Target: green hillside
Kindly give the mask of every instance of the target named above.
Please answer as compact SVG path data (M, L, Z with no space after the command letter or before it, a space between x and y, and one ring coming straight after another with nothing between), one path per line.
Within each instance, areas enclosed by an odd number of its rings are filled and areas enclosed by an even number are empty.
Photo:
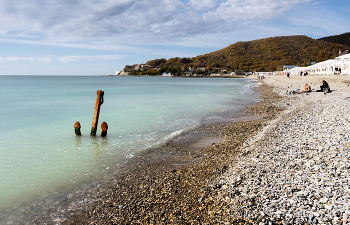
M304 36L281 36L245 42L238 42L220 50L210 53L191 58L181 58L159 59L148 61L144 70L138 72L141 74L159 74L165 71L173 74L178 75L195 71L197 73L215 72L223 70L232 71L239 71L246 72L260 70L272 71L281 70L284 65L291 65L306 66L313 62L318 62L334 58L339 55L339 49L350 49L350 45L344 45L337 43L333 43L321 40L317 40ZM124 68L129 71L133 71L136 75L138 73L132 70L132 66Z
M216 66L223 67L230 70L241 70L245 71L260 70L266 70L271 71L278 70L282 70L283 65L307 65L313 62L320 62L338 56L339 50L348 47L339 44L329 43L322 41L315 40L305 36L289 36L287 37L276 37L246 42L239 42L222 49L215 52L193 58L192 60L196 66Z
M329 42L341 44L345 45L350 46L350 32L349 32L347 33L346 33L338 35L326 37L318 39L319 40ZM350 49L346 49L349 50L350 50Z

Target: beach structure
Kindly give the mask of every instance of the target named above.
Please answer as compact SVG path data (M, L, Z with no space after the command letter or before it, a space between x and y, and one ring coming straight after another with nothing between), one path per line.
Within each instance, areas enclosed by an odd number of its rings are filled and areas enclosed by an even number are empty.
M108 134L107 133L108 126L106 122L102 122L101 127L101 136L104 137Z
M98 90L97 93L97 97L96 99L94 113L93 118L91 131L90 136L96 136L96 134L98 122L100 112L100 108L104 101L104 91L100 90Z
M266 71L256 71L252 74L258 76L268 76L274 74L272 72Z
M293 65L284 65L283 67L283 71L280 72L281 75L288 75L286 74L291 72L289 71L295 68L297 68L297 66Z
M79 136L81 135L81 130L80 132L81 126L79 121L76 121L74 125L75 133L78 137Z
M334 59L328 60L308 66L309 67L296 67L289 70L287 71L292 75L299 75L301 71L302 72L304 73L306 72L311 75L335 75L333 74L342 75L346 75L350 76L350 54L345 54Z

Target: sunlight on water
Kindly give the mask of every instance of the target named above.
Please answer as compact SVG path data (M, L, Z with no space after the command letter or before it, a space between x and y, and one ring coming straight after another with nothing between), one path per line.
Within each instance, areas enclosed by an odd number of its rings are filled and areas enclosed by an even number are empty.
M245 105L245 101L257 101L256 93L248 86L256 85L253 81L240 79L196 79L153 77L64 77L20 76L0 76L0 92L3 102L0 112L0 138L0 197L0 208L46 192L82 182L87 178L97 176L104 173L117 164L124 162L138 151L150 147L158 145L188 129L198 126L204 119L216 121L220 120L220 113L226 111L241 110ZM107 138L99 137L99 128L96 137L89 137L97 90L103 90L105 103L101 106L99 123L106 121L109 127ZM82 136L75 136L73 126L76 121L80 121L82 128Z

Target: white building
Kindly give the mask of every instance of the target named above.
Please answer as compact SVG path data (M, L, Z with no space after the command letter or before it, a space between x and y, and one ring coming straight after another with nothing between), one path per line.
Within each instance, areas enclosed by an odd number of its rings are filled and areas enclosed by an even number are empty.
M336 74L343 75L350 75L350 54L346 54L335 58L336 59L328 60L306 67L297 67L290 70L289 71L291 75L299 75L301 71L302 72L304 73L306 72L311 75L332 75Z

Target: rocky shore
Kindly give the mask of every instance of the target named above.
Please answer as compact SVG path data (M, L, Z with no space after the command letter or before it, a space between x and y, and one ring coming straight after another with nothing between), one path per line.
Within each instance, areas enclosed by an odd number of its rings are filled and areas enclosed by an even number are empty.
M161 148L137 155L127 166L120 168L102 180L96 180L93 185L81 186L67 195L54 197L23 208L21 213L8 216L5 224L306 224L346 224L350 222L350 183L349 179L350 157L348 153L350 146L349 134L350 128L350 83L348 77L298 77L271 76L263 81L259 89L265 101L247 108L247 113L259 115L261 119L223 124L207 125L176 138ZM294 90L302 89L307 82L315 91L325 78L333 91L332 93L312 92L308 94L288 95ZM202 140L213 141L210 146L203 148L198 147ZM214 140L225 140L218 143Z
M240 122L223 124L211 124L189 132L178 137L161 147L135 156L128 164L115 170L113 174L109 174L103 179L96 180L89 184L79 186L64 195L58 193L54 196L46 197L30 205L21 207L14 212L10 209L6 212L0 215L0 220L4 224L182 224L186 223L195 224L211 224L223 221L229 222L236 221L230 217L229 205L224 200L226 196L221 188L215 181L230 168L231 159L239 153L239 147L253 134L259 132L266 122L272 119L281 109L275 106L269 100L248 109L249 113L258 114L260 119L246 121L249 117L243 118ZM265 93L265 98L274 98L279 99L280 97L272 92L271 86L263 85L259 89L261 93Z
M309 77L293 77L289 79L285 77L272 77L265 80L266 84L274 85L276 92L285 98L274 105L286 109L259 132L240 147L240 154L233 158L230 169L217 180L225 196L225 200L229 206L231 221L238 218L253 224L350 224L350 217L350 176L349 172L350 164L350 142L349 138L350 128L350 96L349 77L336 77L313 76ZM327 80L333 92L325 94L321 92L312 92L308 94L288 95L294 90L303 89L307 82L314 90L318 90L323 79Z

